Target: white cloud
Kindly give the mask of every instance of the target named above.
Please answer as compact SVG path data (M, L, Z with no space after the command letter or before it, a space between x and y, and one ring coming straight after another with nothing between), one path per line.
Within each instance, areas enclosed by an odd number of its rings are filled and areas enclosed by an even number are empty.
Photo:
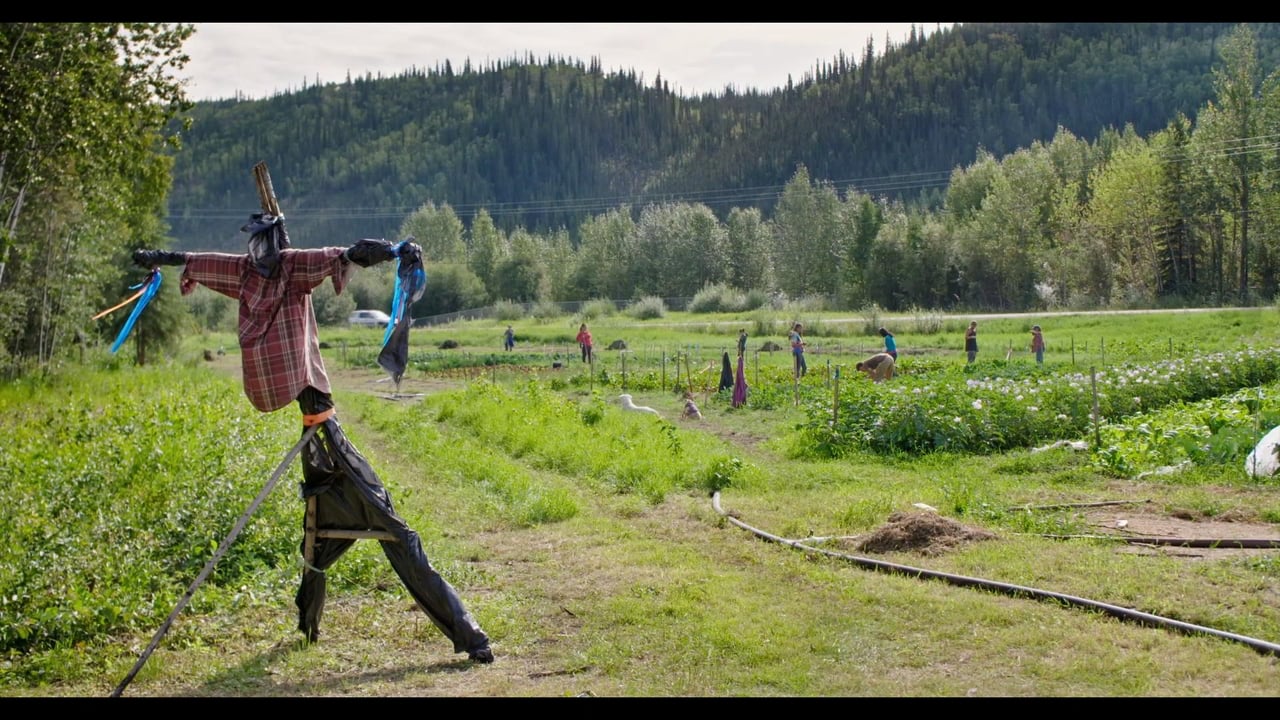
M633 71L650 85L659 74L673 90L688 95L720 92L729 84L742 91L752 88L765 92L784 86L789 76L797 83L818 64L830 62L839 52L859 61L869 37L878 53L888 41L903 43L912 23L199 23L184 48L191 59L184 72L189 96L197 101L241 96L258 99L306 85L342 82L348 75L394 77L413 67L429 71L448 61L458 70L468 60L479 69L493 62L524 58L530 53L541 63L549 56L588 64L594 56L606 71ZM916 23L917 30L929 33L953 23Z

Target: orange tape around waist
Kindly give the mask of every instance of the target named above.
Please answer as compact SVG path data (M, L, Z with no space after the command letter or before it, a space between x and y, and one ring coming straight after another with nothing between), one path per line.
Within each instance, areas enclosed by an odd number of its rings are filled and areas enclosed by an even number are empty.
M303 414L303 423L304 427L310 427L322 423L335 415L335 408L330 408L318 414L310 415Z

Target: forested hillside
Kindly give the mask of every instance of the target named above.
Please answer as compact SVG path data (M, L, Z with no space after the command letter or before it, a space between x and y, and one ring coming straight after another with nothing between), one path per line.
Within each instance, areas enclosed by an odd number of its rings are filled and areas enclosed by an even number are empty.
M603 73L598 59L518 57L481 66L413 68L393 78L358 77L253 101L233 100L196 104L175 161L169 220L179 248L240 248L237 224L256 204L249 168L260 159L269 162L294 235L304 244L325 244L362 236L393 236L408 213L427 203L450 206L466 225L483 208L501 231L567 229L576 245L581 222L610 208L676 200L705 204L723 220L732 208L759 208L768 218L783 186L803 164L813 178L867 194L940 204L952 169L973 162L982 148L998 156L1053 137L1060 127L1084 139L1129 125L1142 136L1163 127L1179 113L1190 115L1213 94L1211 68L1230 23L1045 23L1001 24L971 23L920 34L877 55L870 43L860 57L835 56L785 88L766 93L725 91L696 97L677 96L659 77L645 83L631 73ZM1255 24L1262 67L1274 67L1280 59L1280 24Z
M124 312L103 314L141 280L129 254L137 247L244 251L243 222L259 205L251 168L266 160L296 246L345 245L361 237L418 238L431 280L411 311L415 319L504 303L543 314L564 302L622 301L660 312L669 299L696 312L773 310L1025 310L1249 304L1274 301L1280 289L1280 24L969 24L911 37L901 45L822 63L776 91L679 96L660 79L600 71L600 60L525 57L484 66L413 68L393 78L357 78L256 100L190 104L170 72L186 62L180 47L193 28L161 24L6 23L0 34L0 374L21 374L108 339L129 326ZM169 281L138 321L136 359L171 345L195 323L212 328L236 315L229 298L199 292L182 301ZM374 271L341 296L314 296L320 322L339 322L354 308L390 307L392 276Z

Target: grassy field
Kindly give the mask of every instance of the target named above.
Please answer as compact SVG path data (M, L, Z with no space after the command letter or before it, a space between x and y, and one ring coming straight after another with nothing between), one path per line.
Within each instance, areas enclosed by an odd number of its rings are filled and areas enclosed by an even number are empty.
M516 321L517 349L502 351L503 320L414 329L409 371L396 389L374 363L381 330L321 328L340 421L386 483L399 511L421 535L428 554L493 639L497 662L483 666L468 663L414 606L374 542L361 541L331 569L321 642L307 646L294 628L302 511L294 466L161 641L123 695L192 697L429 696L433 697L1280 696L1278 655L1220 636L1145 625L1110 614L938 580L943 575L1078 597L1268 644L1280 643L1280 550L1184 547L1122 541L1165 536L1280 539L1280 480L1247 477L1242 456L1280 406L1276 381L1166 407L1131 419L1146 431L1109 427L1105 448L1019 448L998 452L880 452L853 444L829 453L814 447L812 427L834 409L885 392L851 372L852 364L881 347L876 327L890 327L901 352L897 389L926 388L919 405L993 377L1024 382L1180 360L1206 364L1212 353L1280 346L1280 317L1274 308L1207 312L997 317L781 315L592 318L598 361L587 369L572 342L580 318ZM10 480L0 488L0 642L0 694L11 697L106 696L118 686L298 435L293 409L262 416L242 397L233 335L191 337L179 358L142 369L110 356L0 388L0 467ZM740 327L748 330L749 403L734 409L716 385ZM785 345L785 327L797 318L807 326L810 375L794 383L787 352L762 350L766 340ZM943 532L870 550L866 542L921 517ZM979 320L980 359L966 367L961 336L970 319ZM1027 349L1031 324L1042 324L1049 352L1039 369ZM624 390L665 418L623 414L614 400ZM1214 440L1178 443L1192 431L1172 423L1205 416ZM692 391L705 416L701 422L677 419L683 390ZM1191 459L1175 472L1139 473L1170 454ZM922 572L878 572L876 563Z

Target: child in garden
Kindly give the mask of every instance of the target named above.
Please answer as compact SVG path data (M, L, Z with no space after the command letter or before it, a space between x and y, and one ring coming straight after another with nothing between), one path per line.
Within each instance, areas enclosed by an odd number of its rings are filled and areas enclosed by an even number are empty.
M790 344L794 360L794 374L795 378L802 378L807 372L807 367L804 355L805 343L801 335L802 325L800 322L795 322L789 337Z
M971 321L965 335L965 349L967 356L967 362L971 364L975 361L978 350L977 335L977 321Z
M582 323L575 340L579 343L582 355L582 361L585 363L590 363L592 359L592 355L593 343L591 334L586 323Z
M1033 325L1031 329L1031 350L1035 355L1037 364L1043 364L1045 346L1041 328L1039 325Z

